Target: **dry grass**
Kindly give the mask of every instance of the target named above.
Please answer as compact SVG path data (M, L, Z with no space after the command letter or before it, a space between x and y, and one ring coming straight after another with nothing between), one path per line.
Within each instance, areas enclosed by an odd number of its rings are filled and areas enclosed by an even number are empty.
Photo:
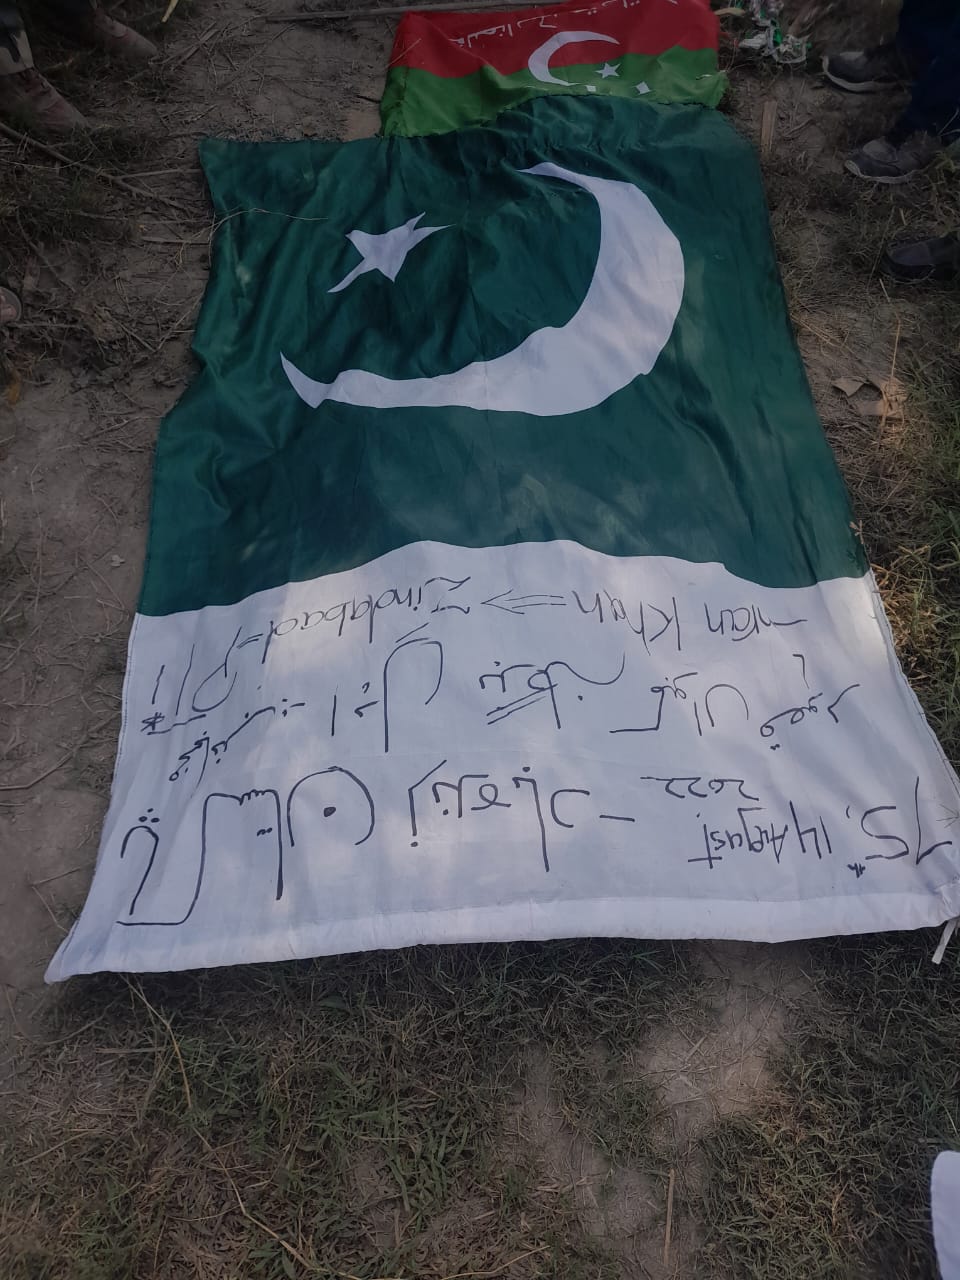
M948 158L907 187L874 189L822 164L822 144L842 152L884 129L890 106L865 104L852 113L848 102L826 96L814 122L829 141L774 154L767 175L772 213L790 303L825 426L847 483L861 536L875 572L903 667L950 759L960 763L960 294L955 288L896 286L878 274L884 245L892 238L935 233L960 224L957 166ZM703 1215L707 1233L700 1274L732 1280L925 1280L936 1276L929 1225L929 1175L936 1151L960 1146L957 956L955 945L939 970L929 962L937 938L928 933L816 943L811 952L811 997L800 1003L786 1050L776 1064L776 1092L751 1114L719 1122L704 1144L708 1163ZM832 386L834 378L876 377L897 384L886 413L864 414L863 397L849 400Z
M930 1170L937 1151L960 1146L960 1060L956 1051L960 1005L955 950L940 969L929 963L935 939L928 933L889 937L839 940L815 946L810 970L817 999L805 1002L778 1070L778 1094L753 1114L721 1122L705 1142L710 1166L705 1205L704 1274L741 1280L875 1280L935 1280L928 1203Z
M613 1280L618 1271L600 1243L585 1232L574 1209L573 1185L552 1177L522 1101L530 1054L546 1057L556 1104L569 1126L609 1150L640 1159L651 1099L646 1084L624 1082L620 1057L697 986L682 952L665 945L579 941L561 944L417 949L293 965L215 971L126 984L118 978L74 984L48 1045L23 1043L20 1069L30 1089L8 1111L0 1157L0 1274L11 1280L120 1280L178 1277L411 1276L424 1280L462 1273Z
M708 1142L711 1170L706 1208L709 1237L705 1260L716 1275L775 1280L802 1276L915 1280L936 1276L929 1226L928 1179L936 1151L960 1145L957 961L955 946L940 970L929 963L936 937L926 934L839 941L814 948L815 999L804 1003L787 1052L778 1066L779 1095L753 1116L718 1125ZM949 371L913 357L901 373L909 397L904 417L832 434L858 511L903 666L951 760L960 761L960 393ZM944 309L960 316L960 298Z
M8 382L14 373L24 382L36 375L43 357L55 352L61 365L90 372L152 353L150 302L126 304L122 319L118 309L98 307L90 300L119 257L120 249L140 236L136 219L147 211L176 218L192 232L208 220L205 194L197 181L175 183L175 199L168 189L171 175L195 173L195 163L157 170L163 139L143 124L177 72L168 58L132 73L94 51L67 40L53 16L39 6L28 10L29 30L37 64L79 110L96 110L111 126L65 138L34 138L6 122L0 138L0 280L23 294L24 320L0 336L0 356ZM141 30L161 40L164 33L156 30L163 6L134 2L127 11Z
M853 501L891 626L901 663L950 759L960 761L960 456L960 379L953 370L921 359L914 352L896 376L907 393L902 413L833 430L832 437ZM959 298L943 307L945 318L953 307L956 324L960 319Z

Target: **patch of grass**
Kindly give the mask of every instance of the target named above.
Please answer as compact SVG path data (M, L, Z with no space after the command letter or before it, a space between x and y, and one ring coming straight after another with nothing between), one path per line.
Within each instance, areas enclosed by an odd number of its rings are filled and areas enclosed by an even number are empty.
M553 1082L562 1103L564 1117L571 1126L589 1140L612 1163L651 1166L663 1172L663 1159L651 1141L651 1133L657 1112L657 1097L647 1080L632 1078L629 1066L618 1054L607 1054L588 1041L580 1046L569 1044L554 1067Z
M879 585L901 663L950 759L960 762L960 372L956 359L960 320L960 295L954 287L906 286L878 279L884 247L893 241L931 235L960 224L960 188L956 161L945 155L928 172L900 188L877 188L844 174L821 173L815 181L784 166L769 171L773 223L794 319L809 343L808 364L821 415L851 496L858 528ZM830 380L853 374L894 381L902 400L887 415L866 416L842 399ZM857 137L871 136L873 117L858 109L856 120L836 119L838 153L843 154Z
M818 999L805 1002L777 1075L779 1094L753 1115L720 1122L705 1142L710 1168L704 1184L708 1233L702 1260L705 1274L748 1280L855 1280L922 1280L935 1278L928 1203L930 1170L937 1151L960 1144L960 1069L956 1049L960 1011L955 952L938 968L929 963L935 937L928 933L836 941L815 946L811 970Z
M903 416L872 427L872 438L864 439L858 457L850 450L843 459L845 476L852 490L864 540L874 568L902 665L946 753L955 764L960 761L960 377L955 370L921 362L919 355L911 355L901 377L908 394ZM960 318L960 299L955 310Z
M695 986L684 952L662 944L579 941L553 944L421 949L143 980L143 987L110 977L71 986L50 1047L24 1047L20 1067L31 1091L10 1110L0 1154L0 1274L13 1280L131 1280L135 1277L239 1276L268 1280L307 1275L446 1277L471 1271L590 1280L619 1274L602 1248L579 1224L570 1191L543 1176L534 1117L523 1109L525 1071L532 1052L546 1059L555 1105L587 1139L599 1133L611 1154L641 1151L649 1113L645 1095L622 1112L625 1083L609 1095L582 1080L586 1046L615 1070L620 1046L637 1045L682 991L687 999Z
M840 940L811 946L811 995L800 1003L787 1048L775 1069L775 1090L753 1114L721 1120L705 1140L704 1215L707 1231L698 1275L746 1280L925 1280L936 1276L929 1222L929 1176L937 1151L960 1146L960 1058L957 1051L960 1004L955 943L940 969L929 963L937 936L923 934ZM869 277L895 227L922 235L960 221L957 193L944 186L947 162L909 193L848 192L851 207L838 235L826 219L821 259L811 265L803 238L784 272L799 316L815 319L814 337L823 345L814 378L828 432L851 495L858 527L876 576L902 665L949 759L960 763L960 379L955 360L960 294L943 288L908 289L887 283L884 297ZM895 337L895 353L876 373L899 380L905 401L887 416L862 416L821 380L861 371L864 345L857 309L865 305ZM790 244L789 218L778 230ZM922 212L908 203L929 199ZM838 180L826 195L842 193Z

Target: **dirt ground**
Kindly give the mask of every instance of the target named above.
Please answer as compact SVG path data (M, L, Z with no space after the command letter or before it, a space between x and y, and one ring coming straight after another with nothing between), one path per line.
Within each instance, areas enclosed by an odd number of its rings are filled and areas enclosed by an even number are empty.
M148 511L152 449L159 423L191 379L190 334L206 281L212 225L195 153L201 136L355 138L376 132L378 99L392 38L393 18L313 26L266 24L263 14L295 6L269 0L183 0L164 34L161 68L128 78L40 33L36 48L80 107L98 123L120 127L115 141L70 149L67 163L2 137L0 160L20 211L17 242L0 248L2 277L22 293L25 317L16 337L4 336L6 399L0 394L0 638L2 775L0 779L0 1021L0 1076L12 1096L39 1088L21 1049L49 1037L49 1006L62 995L43 989L42 971L87 892L107 798L117 734L127 635L138 591ZM892 106L833 93L815 75L740 62L728 42L723 56L732 73L730 115L759 144L763 119L774 126L762 159L793 320L822 418L840 457L888 603L905 665L924 695L932 630L917 588L903 544L902 439L913 423L901 377L909 361L933 384L959 357L957 295L896 291L875 272L882 242L897 232L930 230L950 215L955 172L895 193L860 189L841 167L850 143L874 133ZM671 1154L665 1165L634 1152L620 1158L573 1121L549 1058L530 1045L498 1148L535 1153L539 1182L569 1192L582 1232L604 1244L604 1265L537 1270L547 1246L490 1258L488 1271L469 1270L462 1255L437 1253L419 1274L666 1277L714 1274L695 1262L707 1234L701 1208L709 1173L699 1139L718 1118L750 1114L775 1088L768 1064L811 992L809 947L700 944L684 960L698 970L695 1008L619 1048L619 1083L641 1081L658 1101L648 1117L648 1141ZM280 1254L277 1271L195 1262L181 1271L142 1261L135 1275L307 1275L300 1248ZM818 28L818 42L891 23L882 11ZM44 1270L40 1264L22 1275L122 1276L129 1270ZM111 1056L88 1060L109 1100ZM369 1230L401 1237L391 1210ZM844 377L866 380L851 398L834 385ZM369 1193L383 1171L356 1174ZM158 13L139 10L141 26L152 27ZM479 1196L477 1218L493 1212ZM439 1218L430 1239L444 1236Z
M26 321L19 332L33 341L10 356L19 386L19 401L2 407L2 547L5 571L2 754L8 766L3 802L3 863L18 870L0 886L0 974L13 991L34 993L67 914L81 902L89 880L112 769L128 630L138 591L146 532L153 444L159 423L193 375L189 340L206 281L212 222L197 160L196 141L207 134L247 137L364 137L377 129L376 99L393 33L387 19L344 30L264 25L259 6L232 3L191 6L170 29L160 70L124 82L109 65L69 67L59 82L93 121L120 128L135 157L123 167L125 182L159 194L151 201L89 178L81 190L103 227L93 250L82 222L65 212L66 228L51 226L45 242L5 265L9 282L22 293ZM19 164L50 167L48 158L27 148L16 153ZM69 759L31 787L27 784L69 753ZM95 152L90 168L104 165Z

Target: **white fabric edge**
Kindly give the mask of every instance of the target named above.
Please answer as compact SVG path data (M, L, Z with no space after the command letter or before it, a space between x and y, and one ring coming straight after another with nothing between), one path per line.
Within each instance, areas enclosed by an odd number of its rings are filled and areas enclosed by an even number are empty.
M179 946L175 951L177 970L318 957L426 944L492 943L592 937L673 940L704 939L776 942L835 935L936 926L960 912L960 883L953 883L938 894L876 894L776 902L769 901L661 899L607 899L545 903L515 903L489 907L397 913L359 918L299 931L299 944L293 945L287 933L234 938L221 948L217 961L211 966L208 944ZM64 964L62 948L51 962L44 979L49 983L103 969L83 955L71 955L69 964ZM137 972L166 972L165 966L143 967ZM201 949L208 954L203 962L191 958ZM815 931L809 928L811 916L818 922Z
M285 933L231 941L216 962L191 960L197 948L181 945L177 950L177 967L138 965L136 972L177 972L192 968L303 959L419 945L471 944L597 937L648 940L725 940L770 943L837 936L938 927L960 914L960 879L940 887L938 894L876 894L776 902L768 900L610 899L547 904L525 903L439 911L395 913L387 917L365 917L304 930L301 945L293 946ZM898 659L891 628L873 570L869 566L857 580L868 584L876 602L876 614L894 677L930 739L960 799L960 778L944 751ZM101 965L71 951L76 921L58 946L44 974L44 982L51 985L73 976L123 970ZM121 720L109 799L112 804L121 753L128 732L127 693L135 665L134 645L142 615L136 612L131 625L122 691ZM688 562L678 557L661 557L678 563L714 566L745 587L756 587L752 580L732 573L719 561ZM797 918L816 906L818 929L800 926ZM406 549L401 546L358 567L370 568ZM733 911L726 928L709 927L714 916ZM485 550L426 540L429 544L467 551ZM101 843L91 875L91 884L104 853ZM703 924L691 928L689 915L696 914ZM580 546L568 539L546 540ZM367 933L369 941L358 940L357 933ZM811 585L840 580L828 577ZM212 611L231 607L212 605Z
M933 1234L937 1261L941 1271L942 1280L960 1280L960 1151L946 1151L939 1154L934 1163L931 1176L931 1213Z

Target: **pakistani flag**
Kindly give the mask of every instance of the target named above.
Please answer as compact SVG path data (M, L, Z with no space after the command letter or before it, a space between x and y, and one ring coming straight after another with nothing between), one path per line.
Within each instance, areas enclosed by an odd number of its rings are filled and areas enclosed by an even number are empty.
M897 665L882 607L853 531L843 486L818 424L786 316L753 152L719 115L699 109L560 96L537 99L485 128L421 139L203 145L203 159L221 226L195 346L203 370L161 429L142 599L131 635L118 763L95 876L83 913L49 968L50 979L102 969L161 970L434 942L594 935L771 939L934 924L960 912L958 787Z
M415 12L405 15L398 28L381 105L383 134L412 136L434 133L492 120L499 112L543 94L616 95L632 101L695 102L714 107L722 95L726 78L717 69L718 23L705 0L601 0L585 5L570 4L482 14Z

